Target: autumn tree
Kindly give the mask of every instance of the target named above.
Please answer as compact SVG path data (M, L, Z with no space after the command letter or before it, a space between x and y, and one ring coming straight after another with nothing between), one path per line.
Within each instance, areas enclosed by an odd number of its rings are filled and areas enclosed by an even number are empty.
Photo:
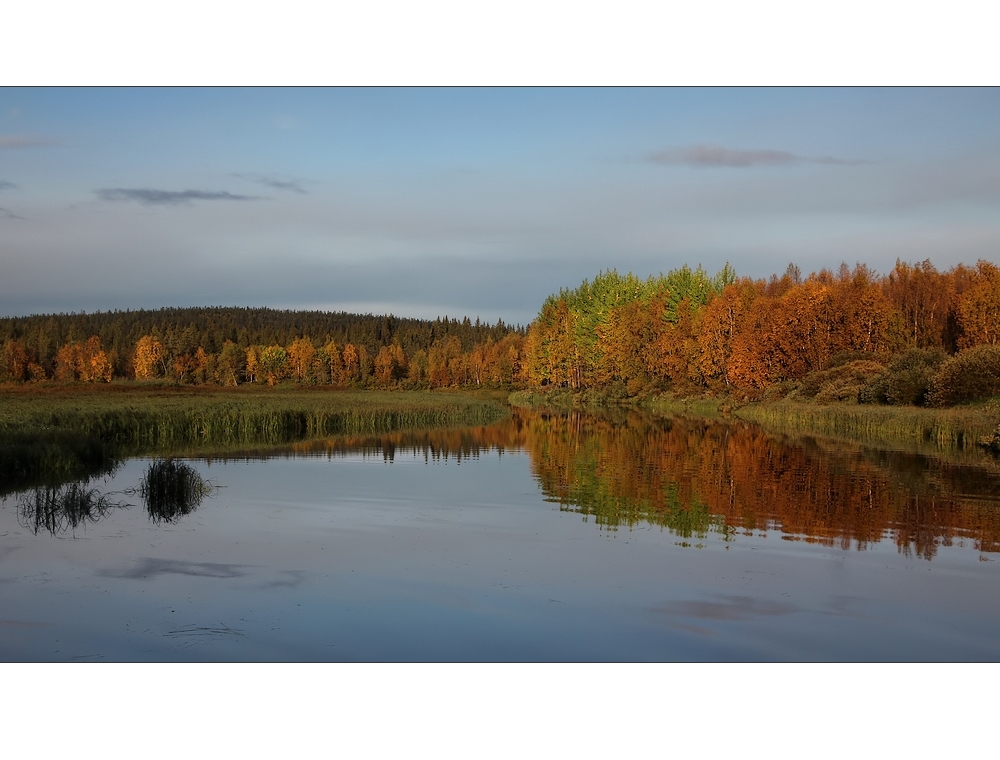
M87 368L81 371L82 379L89 382L110 382L113 374L111 360L102 346L99 336L91 336L84 345L83 359Z
M749 278L737 283L731 284L725 287L719 296L709 302L701 312L701 324L697 340L699 369L702 376L709 385L718 387L730 385L729 373L733 348L733 341L748 309L761 291Z
M132 359L135 379L150 379L165 374L164 357L164 348L162 342L150 335L143 335L136 344Z
M5 342L3 349L2 362L0 362L0 379L21 382L29 379L29 365L33 363L25 346L18 340L10 339Z
M657 352L653 347L666 325L664 314L665 307L662 300L656 299L648 303L637 300L632 300L610 310L605 320L595 328L597 337L593 375L595 382L602 385L615 382L633 385L633 389L649 382L653 373L649 360Z
M313 368L313 362L317 354L317 350L310 339L301 336L291 343L287 350L288 362L293 377L300 383L304 382L308 379L314 379L312 374Z
M530 327L526 343L529 365L529 376L532 383L539 385L572 385L576 388L581 380L578 361L579 355L573 337L577 332L575 315L565 297L554 298L550 297L544 304L538 316Z
M505 336L493 346L492 352L493 356L490 361L490 379L498 385L512 385L522 381L523 357L523 345L524 341L521 335L512 333Z
M65 344L57 351L55 375L56 379L65 382L76 380L87 382L110 382L112 378L112 368L111 361L102 347L99 336L92 336L85 341Z
M244 371L247 382L256 383L261 378L261 353L264 347L257 345L253 345L245 348L245 356Z
M467 363L469 375L473 383L477 385L482 385L487 379L487 375L493 346L491 338L485 344L479 342L468 352Z
M323 374L327 383L331 384L335 384L339 383L343 372L343 365L340 351L335 341L329 340L317 351L317 360L321 362L323 366Z
M374 370L376 382L380 387L386 388L396 384L406 375L408 367L406 358L401 347L397 342L389 346L382 346L379 351L374 362Z
M246 354L231 340L226 339L215 363L214 378L220 384L226 386L239 386L239 378L244 376L246 365Z
M928 259L912 266L897 259L895 267L883 281L883 287L887 300L899 314L908 346L914 348L924 348L945 347L949 310L954 297L954 279L950 274L944 275L939 273Z
M428 380L433 387L445 387L462 382L463 367L461 341L455 336L450 336L444 340L436 340L428 353Z
M428 382L428 371L429 363L427 353L422 349L417 349L409 360L409 365L407 377L409 383L417 387L424 387Z
M205 384L215 379L218 355L207 352L203 347L199 346L196 350L194 356L194 366L192 372L192 376L195 382L201 384Z
M360 357L358 349L353 343L345 343L342 353L342 360L339 382L344 385L359 381L361 377Z
M273 386L287 375L289 369L288 362L288 353L285 348L279 345L273 345L260 350L260 373L269 385Z
M698 341L700 326L700 311L686 297L674 308L675 318L661 325L646 356L646 362L651 374L663 381L667 381L677 390L688 391L704 385L699 363L700 351Z
M971 285L957 299L957 320L961 331L958 340L958 348L963 349L981 345L994 345L1000 342L1000 268L989 262L980 259L971 278Z
M55 370L54 375L55 379L61 382L69 382L79 379L80 355L80 343L70 343L62 346L57 350L55 361Z
M197 368L197 363L194 355L186 352L175 356L172 365L175 380L180 383L185 383L194 382L195 378L194 374Z

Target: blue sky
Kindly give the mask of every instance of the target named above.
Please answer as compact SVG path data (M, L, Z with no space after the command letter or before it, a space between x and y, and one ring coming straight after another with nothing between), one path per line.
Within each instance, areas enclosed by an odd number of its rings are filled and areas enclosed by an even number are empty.
M885 274L896 262L929 259L940 269L984 259L1000 262L1000 89L469 89L110 89L0 88L0 315L204 305L236 305L357 311L422 317L449 316L527 324L548 295L612 267L645 277L688 264L716 271L729 261L739 274L765 278L794 262L805 272L862 261Z

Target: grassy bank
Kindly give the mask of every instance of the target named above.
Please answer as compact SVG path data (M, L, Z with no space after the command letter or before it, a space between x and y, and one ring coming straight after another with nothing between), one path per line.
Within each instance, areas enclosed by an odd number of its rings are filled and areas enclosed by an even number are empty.
M904 445L927 451L967 450L984 446L1000 454L1000 397L985 402L943 409L904 406L833 404L787 401L759 402L742 405L727 397L709 398L675 397L667 394L640 399L618 399L595 393L577 393L564 388L544 391L524 391L511 394L510 403L515 406L562 411L627 405L657 414L698 416L711 418L734 417L757 424L773 433L788 435L806 434L838 438L888 447Z
M731 413L733 404L726 399L710 398L676 397L668 394L643 397L628 397L622 392L616 392L613 388L603 389L590 389L580 392L565 388L545 389L547 390L518 391L509 395L508 402L513 406L539 410L568 411L573 409L587 411L621 407L644 410L656 414L680 414L714 418Z
M238 442L262 442L284 437L295 438L314 435L374 433L427 426L484 424L504 417L506 409L495 401L447 393L316 390L293 388L263 388L211 389L194 387L120 384L99 386L25 386L5 388L0 392L0 437L50 430L67 430L105 440L150 444L192 441L202 439Z
M993 400L985 403L944 409L934 409L899 406L841 405L822 405L792 402L756 403L743 406L734 411L735 416L773 431L784 433L795 432L845 438L857 441L882 445L909 445L928 450L971 449L992 440L1000 422L1000 402Z
M276 445L312 437L343 434L359 435L428 427L485 425L508 415L506 406L491 399L446 393L247 387L232 389L134 384L114 384L90 386L29 385L0 388L0 485L38 481L80 473L106 471L118 458L138 455L220 450Z

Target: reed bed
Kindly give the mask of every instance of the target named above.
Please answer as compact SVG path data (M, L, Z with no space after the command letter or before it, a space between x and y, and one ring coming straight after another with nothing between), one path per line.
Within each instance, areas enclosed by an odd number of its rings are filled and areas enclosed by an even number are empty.
M455 394L364 391L355 392L263 389L202 391L181 388L132 386L129 392L101 392L90 389L74 393L0 391L0 441L13 436L37 435L49 431L68 431L101 441L135 445L144 448L199 442L241 445L288 442L318 435L378 433L421 427L486 424L501 419L509 412L497 402Z
M658 414L671 414L688 415L715 419L731 411L731 404L722 399L714 398L699 398L677 397L669 395L662 395L649 398L643 402L642 408Z
M33 486L98 475L113 469L121 459L134 456L196 454L211 452L281 446L304 439L337 435L374 435L400 430L450 426L488 425L510 414L508 408L494 400L453 393L354 391L266 388L208 389L136 384L101 386L12 386L0 388L0 495Z
M1000 423L1000 406L994 401L986 404L945 409L932 409L911 407L837 405L823 406L805 403L784 402L746 405L734 411L736 417L759 425L769 430L785 433L808 433L888 446L904 444L921 449L940 451L973 449L990 439Z

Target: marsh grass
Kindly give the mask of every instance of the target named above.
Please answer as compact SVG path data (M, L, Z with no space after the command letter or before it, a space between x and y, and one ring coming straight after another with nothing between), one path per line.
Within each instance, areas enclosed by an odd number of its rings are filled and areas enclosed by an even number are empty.
M689 415L714 419L728 414L731 410L731 402L723 398L676 397L669 395L659 395L648 399L642 404L642 408L658 414L670 414Z
M349 391L321 389L243 387L227 389L125 383L93 386L50 384L0 387L0 496L33 487L93 477L111 472L125 457L194 455L273 448L312 438L339 435L372 435L408 429L492 424L510 414L506 406L492 398L468 396L456 393Z
M908 406L889 406L842 403L826 404L793 399L769 400L758 403L742 404L729 397L689 397L661 394L639 400L635 406L654 414L704 417L712 419L734 417L759 425L771 433L790 436L815 435L852 441L892 449L902 447L926 453L970 452L977 449L1000 454L1000 396L985 402L945 409ZM523 391L510 394L510 405L538 410L564 412L576 409L590 410L581 403L584 397L567 389L554 389L540 392ZM853 371L855 365L848 365L845 371Z
M208 390L163 386L111 386L74 389L3 389L0 410L0 441L24 441L50 431L61 431L123 447L132 455L182 445L247 445L283 443L321 435L378 433L407 428L485 424L501 419L508 411L497 401L440 393L239 388L227 390Z
M917 450L931 452L972 450L979 446L994 433L1000 421L1000 403L995 400L984 404L943 409L857 405L821 405L788 401L768 404L752 404L741 407L734 412L736 417L759 425L772 432L789 433L807 433L840 438L885 446L904 444Z

